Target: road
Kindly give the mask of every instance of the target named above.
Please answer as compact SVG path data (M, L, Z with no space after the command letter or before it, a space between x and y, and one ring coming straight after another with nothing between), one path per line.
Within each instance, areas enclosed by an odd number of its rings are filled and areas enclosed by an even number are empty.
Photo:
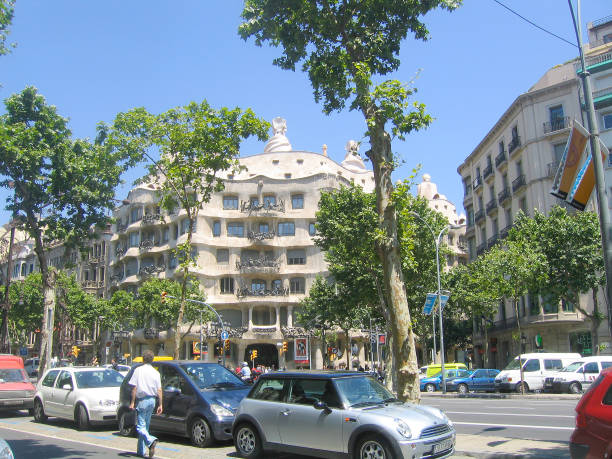
M574 426L574 410L577 400L489 399L428 397L422 400L423 404L442 408L454 422L459 435L463 434L496 437L567 442ZM25 412L0 414L0 437L6 439L13 449L17 459L26 458L46 459L65 458L124 458L135 457L136 439L120 437L115 426L94 427L89 431L79 432L72 422L51 418L44 424L37 423ZM195 458L219 459L238 456L230 441L205 450L191 446L187 439L164 435L160 439L156 457L160 459ZM275 459L306 459L301 455L277 455Z

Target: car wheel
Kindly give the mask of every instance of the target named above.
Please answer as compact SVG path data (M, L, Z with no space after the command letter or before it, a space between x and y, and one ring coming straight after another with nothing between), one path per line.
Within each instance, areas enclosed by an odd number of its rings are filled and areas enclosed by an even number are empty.
M573 382L569 387L569 392L573 394L579 394L582 390L581 385L577 382Z
M45 422L48 418L44 412L44 408L42 403L39 399L35 399L34 402L34 418L36 422Z
M458 392L461 394L465 394L469 393L469 389L467 385L465 384L460 384L458 387Z
M212 445L214 441L210 428L206 420L200 417L196 417L191 423L190 429L191 439L192 442L195 446L203 448L204 447L208 447Z
M355 459L391 459L394 457L390 448L387 443L382 437L375 435L366 435L357 442L355 453Z
M131 437L135 436L136 430L134 425L128 421L128 417L132 414L128 410L121 413L118 422L119 435L126 437Z
M33 408L29 408L28 411L28 415L33 416L34 414L34 410Z
M426 384L425 389L428 392L434 392L436 389L434 384Z
M90 425L88 414L86 409L84 405L78 404L75 413L75 419L77 426L78 430L87 430Z
M262 451L262 444L257 430L250 424L241 424L236 430L236 434L234 438L235 447L239 454L244 458L253 459L261 457Z
M516 384L515 389L517 393L521 393L523 392L521 388L522 387L524 387L524 393L526 393L529 391L529 387L527 383L525 382L520 382Z

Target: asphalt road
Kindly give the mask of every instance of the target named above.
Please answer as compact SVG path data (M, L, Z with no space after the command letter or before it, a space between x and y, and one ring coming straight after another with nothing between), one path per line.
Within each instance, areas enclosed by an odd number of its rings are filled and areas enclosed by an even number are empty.
M458 434L474 434L506 437L510 438L553 441L568 441L575 426L575 407L578 400L560 400L556 399L540 400L527 398L499 399L457 398L439 398L429 397L422 400L422 404L433 406L444 410L454 424Z

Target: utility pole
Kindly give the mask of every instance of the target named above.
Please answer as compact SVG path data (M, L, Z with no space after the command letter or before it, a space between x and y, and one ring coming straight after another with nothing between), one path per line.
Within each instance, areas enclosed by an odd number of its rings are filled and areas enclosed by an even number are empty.
M1 337L2 347L7 353L11 353L10 339L9 332L8 315L10 308L10 299L9 295L12 272L13 268L12 255L15 233L15 221L11 221L11 226L9 244L7 256L7 272L4 297L4 304L2 314Z
M579 74L583 82L582 86L587 116L587 125L590 135L589 139L591 152L593 159L599 215L606 279L606 293L608 309L608 327L612 335L612 248L610 240L612 239L612 228L610 224L610 216L607 197L605 189L605 180L600 147L599 130L595 115L595 110L592 95L590 75L586 68L581 35L581 2L578 0L577 5L578 18L576 20L571 0L568 0L578 45L582 69Z

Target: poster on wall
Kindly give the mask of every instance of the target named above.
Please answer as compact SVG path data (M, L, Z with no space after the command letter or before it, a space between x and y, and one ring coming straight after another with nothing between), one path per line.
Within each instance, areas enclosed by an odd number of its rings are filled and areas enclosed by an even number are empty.
M295 338L294 345L294 360L296 364L305 365L309 365L309 353L308 338Z

